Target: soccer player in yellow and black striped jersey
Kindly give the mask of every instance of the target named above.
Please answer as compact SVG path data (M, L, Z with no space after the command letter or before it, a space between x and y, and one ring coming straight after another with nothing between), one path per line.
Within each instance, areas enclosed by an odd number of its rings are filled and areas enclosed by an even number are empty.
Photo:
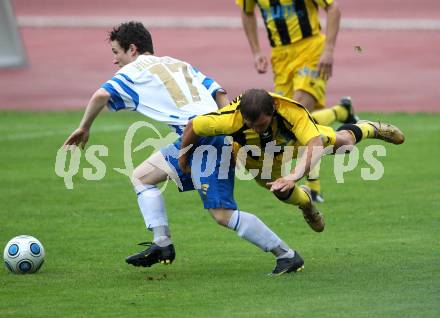
M237 5L242 8L242 18L243 26L253 54L256 69L260 73L266 73L268 66L267 59L262 53L259 45L256 18L254 13L255 7L259 7L266 29L270 44L272 48L272 56L271 61L274 74L274 84L276 93L295 100L302 104L309 110L323 108L325 104L326 81L332 76L333 54L339 29L340 13L337 2L333 0L236 0ZM320 7L327 12L327 19L326 34L321 33L321 28L318 13Z
M260 151L253 151L251 156L247 156L248 147L239 149L237 159L244 164L246 169L257 169L256 181L261 185L269 188L280 200L297 206L301 209L306 220L315 231L323 231L325 222L312 201L309 188L305 186L297 188L296 184L316 164L325 153L324 148L331 145L333 154L341 147L354 145L363 139L370 138L380 139L395 144L400 144L404 142L404 135L397 127L387 124L367 121L363 121L356 124L345 124L336 131L330 127L316 124L307 110L301 105L290 99L259 89L249 89L227 106L216 112L196 117L186 126L182 140L182 149L191 144L196 144L200 136L228 135L233 136L235 142L242 146L256 145ZM284 150L298 150L303 145L307 149L299 155L295 166L288 174L283 174L283 165L286 161L283 157ZM178 161L182 170L187 170L187 159L190 154L183 154ZM268 155L273 156L273 160L266 160ZM272 150L267 153L266 149L270 146ZM293 157L288 155L288 162ZM245 155L241 158L240 153Z
M254 12L257 5L262 16L272 50L271 55L271 61L274 79L274 90L277 94L293 99L303 105L310 111L324 108L326 101L326 88L327 80L332 76L333 62L333 54L338 33L341 14L336 0L236 0L237 5L242 9L241 17L243 25L254 59L255 68L260 73L266 73L268 66L267 58L261 51L258 37L256 16ZM345 96L340 103L346 109L347 115L341 120L331 111L327 109L312 114L317 123L328 126L335 120L352 123L357 122L352 114L351 100ZM309 178L307 184L312 190L312 194L315 200L322 203L322 199L319 179ZM326 11L327 21L325 36L321 31L319 12L320 8ZM317 170L313 175L317 176Z

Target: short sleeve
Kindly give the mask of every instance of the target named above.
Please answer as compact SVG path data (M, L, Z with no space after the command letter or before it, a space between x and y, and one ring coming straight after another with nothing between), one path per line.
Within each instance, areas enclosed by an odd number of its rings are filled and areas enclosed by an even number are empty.
M215 100L216 95L217 91L221 90L225 91L215 80L210 77L206 76L202 73L196 68L192 66L191 65L191 70L193 74L197 81L198 81L206 88L213 98Z
M139 103L139 96L134 89L133 83L128 77L121 74L116 74L113 78L102 85L101 88L105 89L110 95L108 106L111 111L118 111L124 109L129 109L133 110L136 109Z
M302 108L300 116L298 116L293 127L292 126L292 131L295 135L298 141L301 145L305 145L313 138L321 135L321 134L318 128L308 112Z
M193 119L193 128L195 133L200 136L230 135L234 133L240 129L244 125L242 116L239 110L237 110L237 106L240 100L234 100L230 104L215 112L204 115L198 116Z
M273 94L275 105L276 110L284 119L288 124L291 131L295 136L300 145L305 145L313 138L321 135L321 134L316 124L312 118L309 112L301 105L292 100Z

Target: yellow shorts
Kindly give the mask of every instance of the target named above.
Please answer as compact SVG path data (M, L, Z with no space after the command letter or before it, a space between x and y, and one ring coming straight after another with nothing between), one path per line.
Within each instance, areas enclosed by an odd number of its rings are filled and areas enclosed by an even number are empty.
M234 142L233 146L234 156L236 160L248 171L252 169L256 172L255 181L261 186L266 187L266 183L277 179L290 173L292 166L293 159L297 159L297 154L298 148L302 145L294 144L291 152L288 154L286 149L284 153L276 155L272 160L264 160L264 154L256 158L248 155L244 163L237 155L240 146L238 143ZM322 137L324 147L334 145L336 141L336 132L332 127L317 125Z
M320 77L317 71L317 67L321 55L324 49L325 41L325 35L320 34L301 40L296 43L273 48L272 53L271 60L274 78L274 92L289 98L293 98L294 91L298 90L302 90L307 92L314 96L317 101L316 109L320 109L325 107L326 85L326 81Z

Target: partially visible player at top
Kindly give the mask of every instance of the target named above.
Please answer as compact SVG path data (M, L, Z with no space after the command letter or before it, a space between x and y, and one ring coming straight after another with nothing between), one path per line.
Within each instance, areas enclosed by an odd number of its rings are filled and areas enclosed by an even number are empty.
M310 112L318 110L311 115L318 124L327 126L336 121L347 123L353 123L357 121L353 113L351 100L348 96L342 98L340 104L332 108L339 111L321 110L325 107L326 99L326 85L333 72L333 55L338 34L341 14L337 2L333 0L236 0L237 5L242 9L241 16L243 25L252 53L255 67L258 73L266 73L268 69L268 60L261 50L259 42L255 12L255 6L259 7L271 47L271 62L273 74L274 90L277 94L294 100L307 108ZM317 170L308 177L307 185L312 189L312 195L315 201L323 202ZM319 16L319 8L325 10L327 17L325 36L321 31Z
M108 34L114 56L114 63L121 67L117 73L92 95L79 126L69 137L63 145L79 145L83 147L87 143L91 126L98 114L107 106L111 111L128 110L135 110L148 117L169 124L179 135L190 119L198 115L213 112L229 102L224 90L214 81L187 63L170 57L161 57L154 55L153 43L149 32L141 23L129 22L116 27ZM178 179L182 191L195 189L192 178L198 178L203 187L198 190L204 206L219 224L235 231L239 236L261 248L265 252L272 252L276 258L276 266L272 274L280 274L300 270L303 265L302 257L285 243L257 217L253 214L238 210L233 194L234 178L234 165L230 164L225 178L219 178L219 171L222 149L225 144L225 136L201 138L199 144L213 146L218 150L213 173L207 176L184 174L178 166L178 157L181 143L180 139L152 155L134 170L132 178L133 185L137 194L139 207L144 219L146 228L153 231L153 242L146 244L148 248L127 258L125 262L137 266L150 266L159 262L169 264L175 259L175 252L170 233L163 197L156 185L170 177ZM208 164L202 160L201 165Z

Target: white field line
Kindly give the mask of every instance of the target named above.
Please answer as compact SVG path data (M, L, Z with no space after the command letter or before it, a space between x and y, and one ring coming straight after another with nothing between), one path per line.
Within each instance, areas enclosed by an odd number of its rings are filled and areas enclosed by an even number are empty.
M12 134L4 136L0 136L0 141L12 141L27 140L38 139L51 136L59 136L64 138L62 141L68 137L73 130L60 129L58 130L40 131ZM101 133L120 131L128 129L128 125L114 125L110 127L102 127L92 128L91 133L92 135L96 132Z
M47 28L51 27L70 28L97 28L101 27L110 28L124 21L135 20L142 22L148 27L161 28L209 28L236 29L242 27L241 21L239 17L218 17L214 16L194 17L171 17L167 16L159 17L138 16L124 17L111 16L107 17L99 16L18 16L18 24L22 27L38 27ZM399 30L414 31L418 30L433 31L440 31L440 19L413 19L349 18L344 18L341 23L342 29L367 30ZM260 22L258 27L263 27ZM325 25L325 20L322 24Z

